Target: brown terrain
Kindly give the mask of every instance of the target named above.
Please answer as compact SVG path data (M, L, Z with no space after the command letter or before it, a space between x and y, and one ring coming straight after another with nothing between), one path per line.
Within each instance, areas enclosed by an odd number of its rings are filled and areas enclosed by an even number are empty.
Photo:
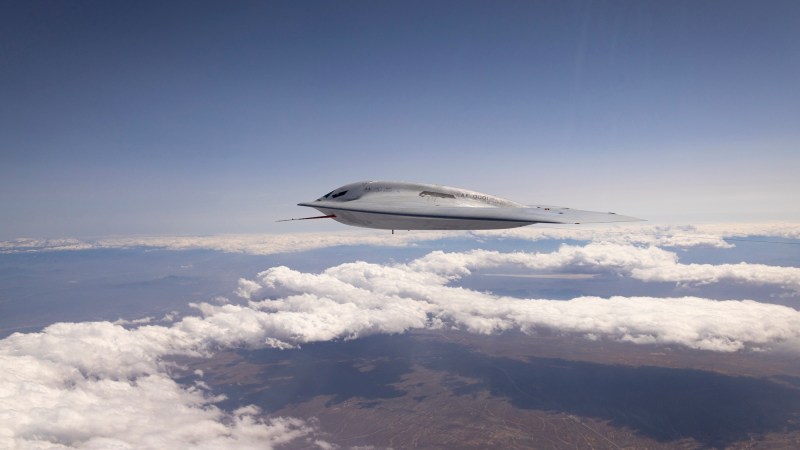
M487 337L456 331L416 331L402 335L370 337L356 340L310 344L298 350L246 350L221 352L209 359L183 359L181 381L189 383L196 379L195 370L203 370L203 380L216 393L229 397L219 405L227 410L254 403L262 409L265 416L293 416L315 422L326 441L346 447L361 446L417 448L800 448L800 361L794 356L763 352L715 353L688 349L647 346L554 335L529 336L517 332ZM295 442L295 448L309 445Z

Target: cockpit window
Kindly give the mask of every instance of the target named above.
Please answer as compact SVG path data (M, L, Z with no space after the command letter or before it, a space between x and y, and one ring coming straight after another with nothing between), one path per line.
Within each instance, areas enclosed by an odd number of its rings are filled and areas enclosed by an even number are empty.
M335 198L336 198L344 195L349 191L345 190L338 193L334 194L330 197Z
M332 191L328 193L323 196L322 198L327 198L335 191Z

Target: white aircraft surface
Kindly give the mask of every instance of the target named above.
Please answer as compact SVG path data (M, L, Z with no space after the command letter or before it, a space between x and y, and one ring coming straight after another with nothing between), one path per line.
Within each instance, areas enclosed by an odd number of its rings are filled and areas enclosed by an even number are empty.
M553 206L528 206L496 196L454 187L430 184L389 181L365 181L348 184L338 188L311 202L304 202L297 205L315 208L325 215L287 220L301 220L330 218L347 225L370 228L397 230L479 230L513 228L539 223L563 224L601 223L637 221L641 219L604 212L585 211Z

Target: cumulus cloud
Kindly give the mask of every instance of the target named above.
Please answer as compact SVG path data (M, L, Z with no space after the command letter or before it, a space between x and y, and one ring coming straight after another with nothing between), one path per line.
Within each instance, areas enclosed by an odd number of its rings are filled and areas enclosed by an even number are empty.
M258 409L252 406L226 413L213 404L221 400L205 390L202 383L192 387L181 386L169 377L163 357L176 354L198 354L202 351L203 336L186 338L181 331L159 326L146 326L130 330L107 322L70 324L64 323L52 325L40 333L16 334L0 341L0 448L75 448L86 449L129 448L155 449L170 448L270 448L296 439L318 440L315 426L298 419L277 417L267 420L261 419Z
M565 271L593 270L614 272L643 281L675 282L682 284L706 284L727 281L760 285L776 285L796 293L800 292L800 268L747 263L714 265L710 264L681 264L676 253L651 246L646 247L605 243L591 243L584 246L562 245L558 251L550 253L530 253L526 252L504 253L482 250L458 253L448 253L437 251L413 262L412 265L421 269L456 275L468 274L471 270L508 265L514 265L534 270Z
M264 421L256 418L258 411L251 407L225 413L210 403L214 400L200 390L183 388L163 373L140 376L134 380L88 377L68 367L37 358L1 355L0 360L5 368L0 371L0 383L4 388L0 441L3 448L77 448L88 449L127 448L209 448L264 448L314 434L314 429L300 419L280 418Z
M608 298L582 297L567 301L511 298L452 286L451 281L463 274L463 266L457 263L449 266L441 258L433 265L428 257L405 265L386 266L364 263L351 263L333 267L320 274L303 273L283 267L273 268L259 274L260 290L249 290L247 294L251 301L248 306L205 306L206 319L221 314L251 314L254 310L273 318L269 322L273 337L288 345L325 339L357 337L378 332L395 332L418 327L453 327L486 334L515 328L530 333L543 329L641 343L681 345L697 349L727 352L750 348L766 348L778 345L800 351L800 312L788 307L748 301L720 301L691 297L680 298L616 297Z

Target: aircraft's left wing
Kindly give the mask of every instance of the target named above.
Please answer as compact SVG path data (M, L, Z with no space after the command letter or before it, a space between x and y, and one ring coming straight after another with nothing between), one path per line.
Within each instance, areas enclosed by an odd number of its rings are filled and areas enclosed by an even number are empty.
M600 223L627 222L641 221L644 219L621 215L611 212L600 212L557 207L536 206L536 207L517 208L520 214L535 220L541 218L543 222L569 224Z

